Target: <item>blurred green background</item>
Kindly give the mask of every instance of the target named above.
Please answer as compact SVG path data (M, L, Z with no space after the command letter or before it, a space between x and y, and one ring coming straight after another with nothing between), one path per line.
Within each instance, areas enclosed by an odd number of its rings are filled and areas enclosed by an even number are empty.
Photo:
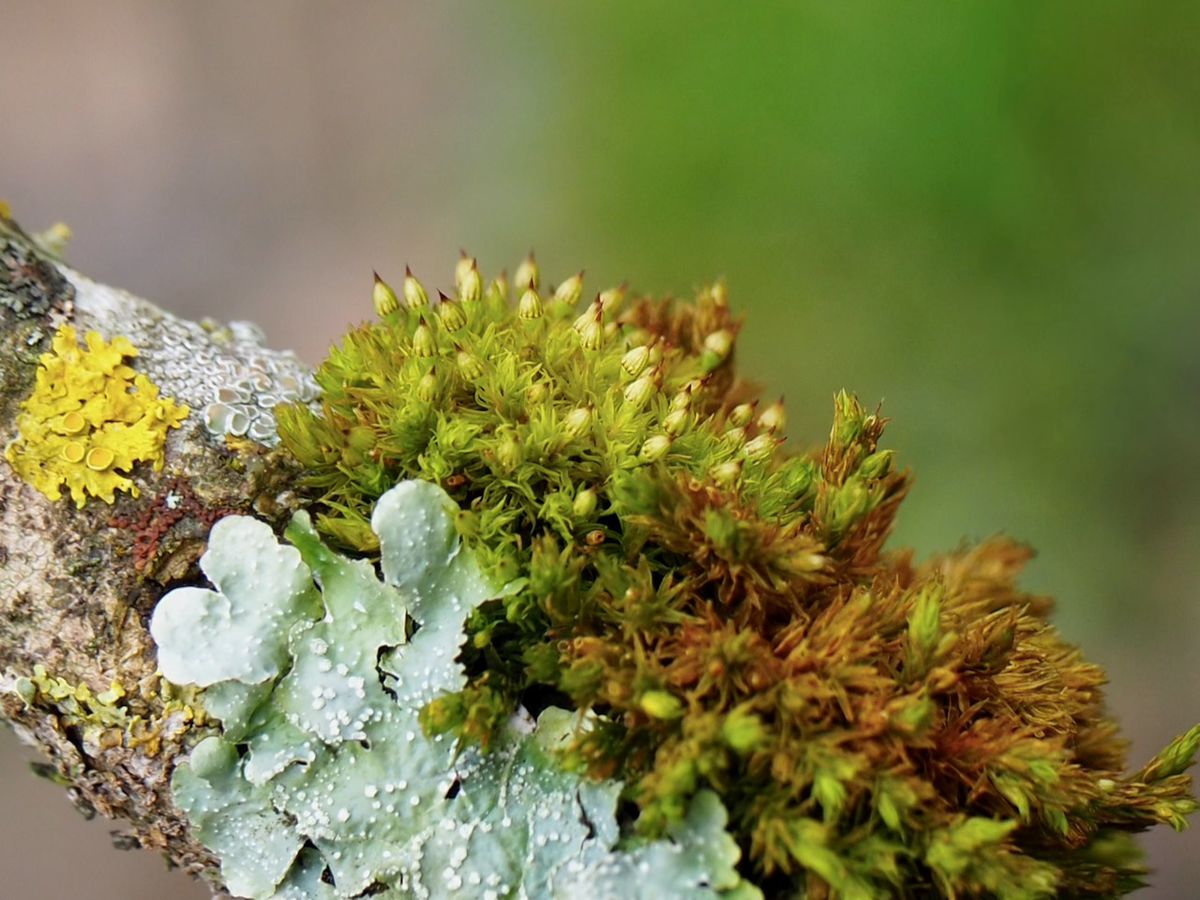
M63 218L77 233L70 257L81 270L189 315L255 319L314 362L348 322L368 316L371 268L396 279L408 262L427 283L447 287L460 245L494 271L534 247L551 283L584 266L594 288L626 279L639 290L685 294L714 276L726 276L732 300L746 315L740 366L789 402L791 441L815 445L827 432L833 392L845 385L894 419L887 440L917 477L894 540L928 552L1005 531L1039 549L1025 584L1059 597L1059 625L1111 673L1110 702L1127 727L1135 765L1200 716L1200 71L1200 4L1074 3L428 3L37 3L0 1L0 193L31 228ZM177 874L163 880L153 857L105 851L103 828L82 832L89 866L57 867L42 858L72 817L54 789L20 776L13 741L4 734L2 870L30 879L12 898L69 896L83 884L91 897L179 897L191 887ZM1200 876L1197 837L1157 834L1147 840L1158 875L1149 897L1193 898Z

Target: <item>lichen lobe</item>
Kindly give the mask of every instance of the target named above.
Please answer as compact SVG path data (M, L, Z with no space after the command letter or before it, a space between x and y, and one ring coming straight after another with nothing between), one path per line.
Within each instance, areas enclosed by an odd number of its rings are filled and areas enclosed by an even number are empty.
M645 896L707 896L741 883L733 867L740 853L725 832L722 805L710 793L697 798L694 813L667 841L631 851L616 849L616 783L601 789L562 769L550 753L574 727L574 716L546 711L534 728L510 728L493 753L456 749L451 739L423 734L417 714L427 699L466 683L457 657L466 617L479 604L504 592L484 577L473 554L461 547L453 525L454 505L440 488L423 482L403 482L383 496L374 514L383 558L383 582L368 562L348 560L324 547L304 514L298 514L286 533L321 590L322 614L310 617L294 601L301 589L261 593L273 614L244 616L248 633L231 644L220 629L175 627L179 606L200 599L189 589L177 589L165 597L151 625L164 660L191 652L210 676L209 655L242 655L237 648L286 633L290 659L273 683L254 683L252 671L210 687L226 733L200 744L174 777L174 793L202 839L221 859L223 880L237 894L255 898L301 896L319 869L332 881L317 891L345 899L373 889L394 897L558 896L601 878L615 885L627 868L674 859L670 878ZM210 575L246 525L214 529L206 568ZM245 585L227 580L213 594ZM409 638L403 623L410 617L416 629Z

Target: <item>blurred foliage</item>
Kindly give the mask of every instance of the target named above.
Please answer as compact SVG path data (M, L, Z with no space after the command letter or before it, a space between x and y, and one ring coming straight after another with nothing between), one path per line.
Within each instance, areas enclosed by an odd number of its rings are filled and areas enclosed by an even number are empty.
M788 395L796 440L818 439L830 395L843 386L883 401L902 462L914 466L918 480L897 537L926 550L1003 530L1032 543L1042 555L1028 580L1065 600L1059 621L1082 642L1120 624L1125 640L1161 635L1174 611L1141 603L1139 596L1196 582L1194 510L1200 484L1190 468L1200 429L1192 410L1200 383L1197 234L1200 227L1200 61L1187 42L1200 24L1200 7L1179 5L1164 11L1123 3L982 5L622 3L564 11L549 2L529 2L499 12L471 12L495 99L508 121L489 120L488 138L464 149L463 171L495 175L480 185L477 251L512 258L525 248L495 240L535 241L541 257L564 266L599 259L601 282L631 276L642 289L688 291L681 279L725 275L751 317L742 342L742 370Z

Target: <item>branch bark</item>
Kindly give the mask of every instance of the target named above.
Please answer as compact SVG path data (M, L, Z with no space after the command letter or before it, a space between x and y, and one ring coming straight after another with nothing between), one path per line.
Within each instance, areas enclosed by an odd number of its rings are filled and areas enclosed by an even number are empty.
M279 523L292 512L294 469L262 443L213 433L216 427L250 428L268 443L275 383L300 384L311 378L297 356L263 348L261 332L247 323L188 322L128 293L97 284L62 264L0 211L0 442L17 438L16 416L34 384L38 361L60 324L72 324L81 336L94 330L106 339L126 336L139 351L133 367L147 373L164 394L191 408L186 422L168 436L163 470L140 464L132 474L139 496L120 492L114 505L92 498L79 510L67 497L54 503L22 481L7 462L0 461L0 711L22 739L40 749L80 810L126 820L122 842L159 850L172 862L220 887L215 858L190 835L184 816L171 799L170 778L176 759L191 748L195 710L160 679L147 621L165 586L198 577L196 565L212 522L223 513L242 510ZM260 411L246 410L254 421L235 420L242 401ZM213 405L221 391L230 404Z

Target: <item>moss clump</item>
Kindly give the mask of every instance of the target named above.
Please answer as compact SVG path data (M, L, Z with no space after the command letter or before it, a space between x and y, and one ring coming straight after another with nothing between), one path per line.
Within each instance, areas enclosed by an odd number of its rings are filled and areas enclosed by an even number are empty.
M1112 895L1133 889L1143 871L1127 834L1164 821L1179 828L1195 806L1184 774L1200 742L1200 729L1189 732L1138 774L1124 774L1124 747L1102 705L1103 674L1047 624L1050 603L1016 588L1026 550L1000 540L917 566L908 553L882 550L907 481L878 443L885 422L845 393L837 396L829 441L818 453L791 456L781 451L782 406L760 407L732 368L737 331L720 284L688 303L626 299L623 290L605 291L579 311L580 275L543 294L531 259L518 270L515 306L503 278L485 287L472 261L463 259L456 273L456 295L434 303L411 274L400 291L374 290L380 321L353 330L318 371L322 408L287 407L279 415L281 442L303 464L322 532L345 548L375 552L368 516L375 500L400 479L420 478L442 485L464 508L458 526L492 575L512 585L512 593L473 612L464 657L469 685L426 706L422 724L487 744L514 705L557 703L593 713L564 752L566 762L624 780L642 831L657 835L681 819L695 793L711 787L730 810L730 828L745 848L746 871L773 896Z

